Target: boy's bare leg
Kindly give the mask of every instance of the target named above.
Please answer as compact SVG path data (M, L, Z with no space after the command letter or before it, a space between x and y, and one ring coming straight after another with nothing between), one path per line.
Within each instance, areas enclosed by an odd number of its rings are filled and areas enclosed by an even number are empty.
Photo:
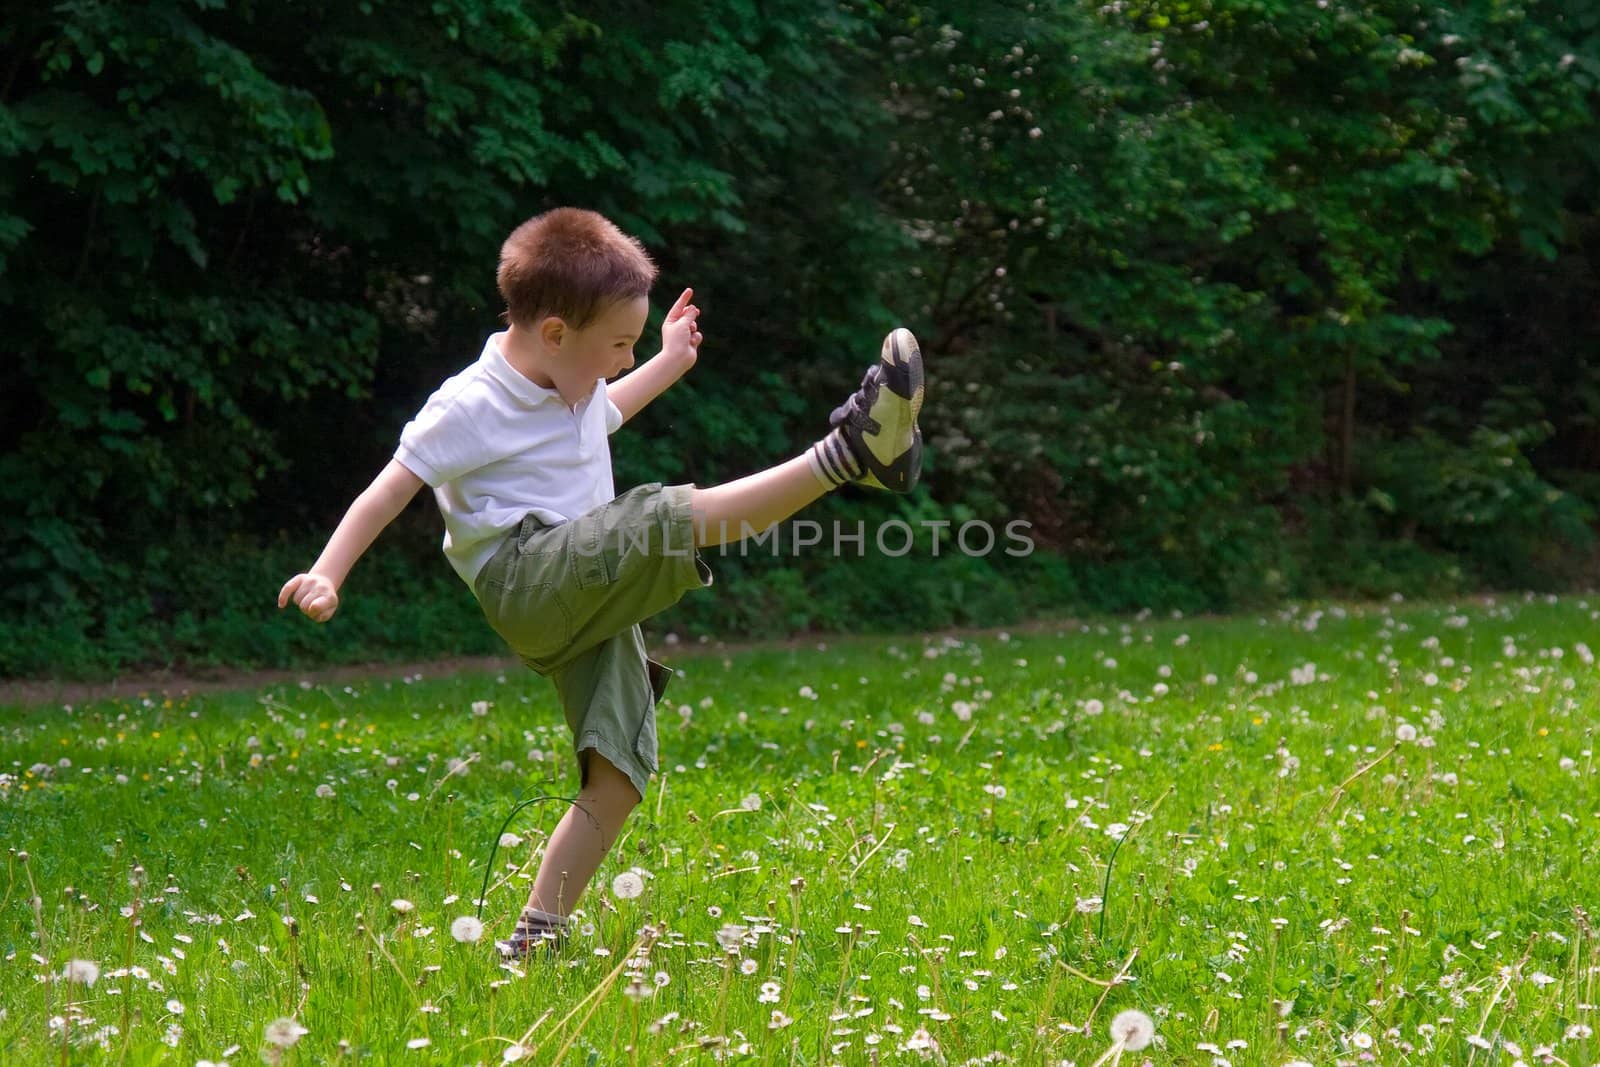
M868 371L860 386L830 417L831 431L803 454L769 469L718 486L691 489L696 547L713 546L760 534L837 487L850 482L905 493L914 488L920 475L922 444L916 418L923 403L923 372L919 347L909 331L898 328L885 337L878 362Z
M614 844L628 815L639 802L640 797L628 777L595 750L588 751L588 781L578 795L578 804L569 809L552 834L526 906L554 915L568 916L606 855Z
M695 523L695 547L707 547L740 540L747 536L760 533L794 514L826 493L829 489L814 473L806 456L802 454L775 467L716 486L691 490L691 506Z

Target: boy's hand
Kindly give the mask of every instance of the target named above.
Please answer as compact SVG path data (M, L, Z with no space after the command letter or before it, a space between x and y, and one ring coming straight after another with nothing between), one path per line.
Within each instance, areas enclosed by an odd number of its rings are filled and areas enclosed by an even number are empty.
M675 361L681 361L686 367L694 365L702 338L698 325L699 309L688 302L693 294L692 288L686 288L666 315L662 329L662 354Z
M293 577L282 587L278 599L278 605L281 610L292 600L306 616L318 622L327 622L337 611L339 600L336 587L329 579L314 573L303 573Z

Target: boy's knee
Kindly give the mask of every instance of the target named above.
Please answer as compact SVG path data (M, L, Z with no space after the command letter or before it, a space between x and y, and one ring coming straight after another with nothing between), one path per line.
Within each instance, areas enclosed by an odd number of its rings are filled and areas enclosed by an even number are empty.
M585 752L587 759L583 792L604 803L608 808L625 812L630 811L640 803L642 798L628 775L595 750L591 749Z

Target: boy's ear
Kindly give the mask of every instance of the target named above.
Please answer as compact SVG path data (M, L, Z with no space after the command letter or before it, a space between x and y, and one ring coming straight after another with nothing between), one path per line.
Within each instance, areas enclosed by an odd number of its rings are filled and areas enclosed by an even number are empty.
M559 347L566 330L566 325L563 320L555 316L547 316L538 323L538 334L545 344L553 348Z

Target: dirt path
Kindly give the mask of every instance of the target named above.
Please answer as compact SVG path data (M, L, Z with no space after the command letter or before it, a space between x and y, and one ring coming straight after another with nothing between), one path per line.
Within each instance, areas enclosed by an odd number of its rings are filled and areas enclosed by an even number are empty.
M518 661L510 657L458 657L426 661L357 664L308 670L215 668L186 673L167 671L134 673L105 682L80 682L49 679L0 680L0 707L76 704L108 699L152 696L171 697L299 683L328 684L417 676L433 679L461 674L523 669ZM706 641L667 645L656 641L650 654L667 662L746 651L794 649L869 640L920 642L953 636L961 638L991 636L1001 633L1034 634L1063 628L1070 620L1041 619L1007 626L955 628L898 635L848 635L821 633L783 639L745 642Z

